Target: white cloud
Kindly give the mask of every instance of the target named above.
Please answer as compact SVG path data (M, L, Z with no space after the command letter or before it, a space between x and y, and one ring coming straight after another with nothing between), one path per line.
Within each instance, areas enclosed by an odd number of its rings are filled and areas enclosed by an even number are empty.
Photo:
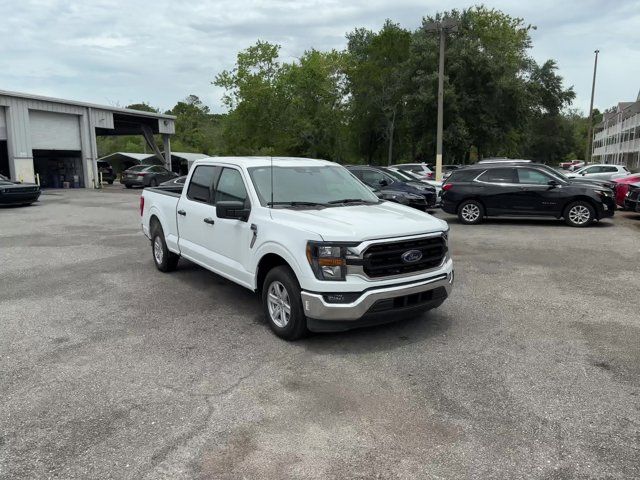
M152 3L121 0L85 0L79 3L60 0L0 0L0 88L51 94L59 97L123 105L144 100L165 110L190 93L196 94L216 110L220 110L220 90L209 84L217 73L232 66L237 52L260 39L281 43L283 58L290 60L309 48L343 48L346 42L344 35L356 27L379 28L387 17L408 28L416 28L424 15L445 9L469 7L471 2L435 0L363 0L351 1L329 0L210 0L195 2L156 1ZM601 50L595 106L605 108L619 101L634 99L640 84L640 0L572 0L561 2L549 0L526 1L496 0L487 6L501 9L536 25L532 55L539 61L555 58L568 85L574 85L577 95L575 106L586 110L589 101L594 48Z

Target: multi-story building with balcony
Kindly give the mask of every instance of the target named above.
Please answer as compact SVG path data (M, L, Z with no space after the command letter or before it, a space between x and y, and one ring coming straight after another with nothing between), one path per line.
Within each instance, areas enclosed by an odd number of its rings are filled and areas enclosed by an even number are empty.
M635 102L619 102L616 108L605 112L601 123L595 126L592 147L592 161L600 163L619 164L636 169L640 168L640 92Z

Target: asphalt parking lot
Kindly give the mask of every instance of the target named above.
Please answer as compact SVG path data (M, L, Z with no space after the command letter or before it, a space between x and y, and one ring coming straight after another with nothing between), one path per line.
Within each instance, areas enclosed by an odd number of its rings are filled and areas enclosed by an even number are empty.
M272 335L262 318L259 300L250 292L187 262L181 262L175 274L161 274L153 266L149 244L139 231L138 192L111 188L102 191L48 191L34 207L0 209L0 478L130 479L435 478L636 478L640 477L640 215L624 213L585 230L571 228L558 221L493 220L479 226L461 226L452 216L438 214L450 222L457 283L451 298L441 307L415 320L346 333L315 336L289 344Z

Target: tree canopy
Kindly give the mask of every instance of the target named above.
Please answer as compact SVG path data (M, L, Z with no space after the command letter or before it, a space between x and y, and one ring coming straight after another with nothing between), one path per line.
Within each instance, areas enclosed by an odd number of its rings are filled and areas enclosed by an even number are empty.
M447 34L444 88L444 163L463 163L494 155L531 158L540 161L555 162L568 157L582 156L586 145L586 119L570 107L576 95L571 87L566 87L553 58L539 64L530 55L532 25L498 10L481 6L462 10L452 10L425 17L421 26L411 31L388 19L379 31L357 28L346 34L347 44L343 51L310 49L293 61L285 62L280 59L280 46L261 40L238 53L234 67L218 73L212 83L224 89L222 101L228 112L213 115L198 97L190 95L167 112L177 116L176 131L172 144L175 150L198 151L209 154L249 154L307 156L354 163L380 163L407 161L433 161L435 155L439 43L438 36L425 28L428 22L454 19L459 25L458 32ZM127 148L144 147L140 140L119 139ZM135 105L143 110L158 111L145 103ZM109 150L117 145L101 145Z

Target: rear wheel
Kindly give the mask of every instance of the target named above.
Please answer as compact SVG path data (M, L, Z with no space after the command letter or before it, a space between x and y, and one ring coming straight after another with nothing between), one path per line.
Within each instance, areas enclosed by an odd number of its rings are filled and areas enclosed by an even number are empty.
M466 224L477 224L481 223L484 216L484 209L483 205L479 202L475 200L466 200L461 203L458 208L458 217L461 223Z
M109 180L108 183L110 185L112 185L114 182L114 180Z
M176 269L180 256L172 252L167 247L162 228L158 225L153 230L151 243L152 247L152 252L155 264L157 269L163 272L169 272Z
M130 189L132 188L132 185L129 184L125 184L125 188Z
M278 336L287 340L296 340L307 334L306 318L303 313L299 284L294 274L288 266L278 266L269 271L265 279L262 290L262 298L264 313L271 329Z
M564 218L567 225L574 227L585 227L591 224L595 218L595 211L592 205L585 201L576 201L567 206L564 212Z
M154 178L153 177L150 181L149 185L150 187L154 187L158 184L156 179Z

